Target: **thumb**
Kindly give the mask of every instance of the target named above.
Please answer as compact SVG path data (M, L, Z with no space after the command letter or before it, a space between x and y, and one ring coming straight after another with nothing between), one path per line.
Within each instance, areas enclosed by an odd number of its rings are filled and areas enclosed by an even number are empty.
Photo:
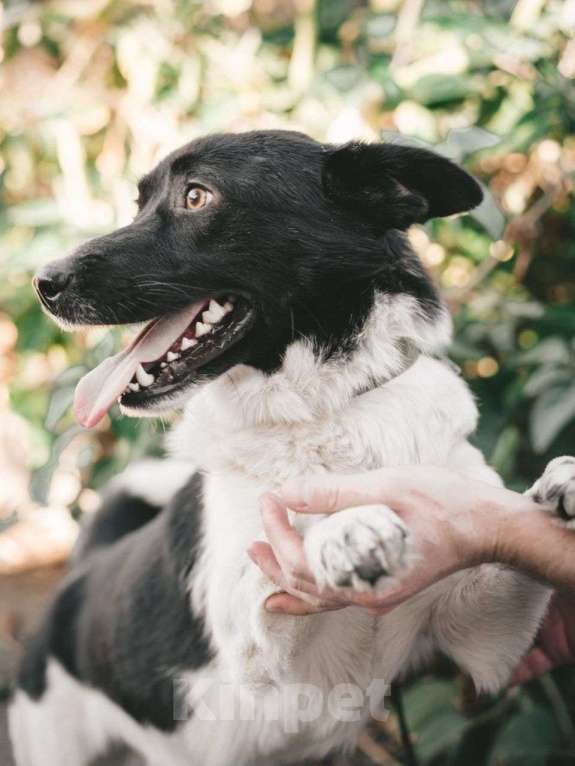
M368 504L385 502L384 493L389 503L389 492L385 492L387 481L387 468L376 471L355 475L338 475L328 474L316 477L303 478L286 482L281 488L278 494L287 507L293 510L304 513L332 513L350 507Z

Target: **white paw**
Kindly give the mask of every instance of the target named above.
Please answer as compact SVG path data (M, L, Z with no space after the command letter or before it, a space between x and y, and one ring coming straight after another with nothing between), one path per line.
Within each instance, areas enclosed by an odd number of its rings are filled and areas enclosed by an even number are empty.
M408 566L409 542L408 530L397 515L385 505L371 505L344 510L318 522L306 534L304 544L308 562L319 587L350 588L360 591L368 591L387 583Z
M575 458L564 456L552 460L547 466L543 474L528 493L536 502L546 506L556 513L559 517L568 522L568 526L575 527Z

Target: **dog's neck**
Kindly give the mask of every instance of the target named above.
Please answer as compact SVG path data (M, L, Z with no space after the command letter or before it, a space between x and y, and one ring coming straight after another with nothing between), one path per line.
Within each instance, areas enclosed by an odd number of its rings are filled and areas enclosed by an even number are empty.
M424 314L415 298L380 294L376 297L372 310L357 336L354 350L346 355L333 355L327 360L305 338L289 345L280 369L272 374L265 374L247 366L238 366L208 386L204 393L214 401L224 416L234 428L302 423L328 418L345 410L354 397L394 379L408 368L419 354L435 354L445 349L451 339L451 320L446 310L440 308L432 319ZM198 405L192 399L190 411Z
M432 319L420 312L415 298L380 295L357 339L355 350L348 355L322 359L307 341L299 340L289 346L280 370L272 374L265 374L247 366L238 366L208 386L188 403L183 421L171 435L171 450L180 457L187 457L206 470L235 470L268 481L322 466L327 469L344 471L377 466L386 462L386 439L374 422L386 411L382 421L387 430L395 424L400 432L402 418L413 418L428 430L437 424L446 450L460 434L467 435L475 425L475 407L464 385L452 371L429 357L444 348L449 341L451 325L447 312L440 311ZM396 452L398 462L416 460L419 447L415 442Z

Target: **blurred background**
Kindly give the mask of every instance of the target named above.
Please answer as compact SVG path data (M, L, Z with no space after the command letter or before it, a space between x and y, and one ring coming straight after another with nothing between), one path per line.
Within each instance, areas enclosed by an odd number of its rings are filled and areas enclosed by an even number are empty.
M0 2L3 33L0 60L0 689L7 689L21 640L60 576L82 516L97 510L97 489L135 457L160 450L168 422L122 419L116 411L92 432L77 427L69 407L78 378L121 342L121 334L97 329L67 335L43 316L29 286L32 273L44 262L60 256L85 239L128 222L135 211L135 183L159 158L182 143L208 131L295 127L321 140L376 139L397 131L405 140L429 145L465 164L490 191L478 214L412 229L413 243L453 309L457 334L450 353L480 402L481 424L475 441L511 487L524 490L555 455L575 452L575 38L575 0L470 1L396 0L47 0L42 2ZM575 763L575 671L567 668L496 698L475 698L465 680L442 661L429 673L404 685L407 716L420 764L518 764ZM357 754L347 764L391 764L404 762L395 715L367 731Z

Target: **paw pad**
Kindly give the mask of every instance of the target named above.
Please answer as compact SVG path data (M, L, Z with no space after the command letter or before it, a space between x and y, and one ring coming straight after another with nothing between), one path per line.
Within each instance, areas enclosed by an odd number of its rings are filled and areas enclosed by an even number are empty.
M387 582L406 567L409 542L407 530L399 518L388 507L379 505L345 510L323 520L309 530L305 540L307 557L319 587L348 588L363 591L369 591Z

